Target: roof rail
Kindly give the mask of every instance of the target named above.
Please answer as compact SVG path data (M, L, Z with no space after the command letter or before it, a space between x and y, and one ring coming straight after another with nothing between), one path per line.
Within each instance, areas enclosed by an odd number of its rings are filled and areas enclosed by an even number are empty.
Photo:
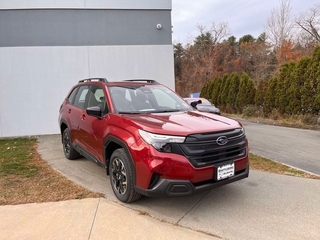
M123 80L123 81L138 82L144 82L157 84L158 82L154 80L146 79L131 79L129 80Z
M109 81L105 78L88 78L86 79L80 80L79 83L84 82L89 82L93 80L100 81L106 83Z

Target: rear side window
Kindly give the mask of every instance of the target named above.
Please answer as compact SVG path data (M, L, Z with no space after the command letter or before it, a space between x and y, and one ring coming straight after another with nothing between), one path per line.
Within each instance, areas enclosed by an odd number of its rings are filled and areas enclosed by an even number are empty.
M76 94L79 88L75 88L69 96L68 101L69 103L73 105Z
M79 89L79 90L76 95L74 102L74 105L80 108L84 108L85 104L86 97L88 92L89 87L87 86L81 86Z

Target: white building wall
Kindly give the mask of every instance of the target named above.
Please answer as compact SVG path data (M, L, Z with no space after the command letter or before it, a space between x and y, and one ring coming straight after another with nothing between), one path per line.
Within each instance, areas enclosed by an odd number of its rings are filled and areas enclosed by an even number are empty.
M0 137L8 137L59 133L58 116L60 105L70 89L79 80L90 77L105 77L111 81L124 79L145 78L157 80L174 90L174 74L173 51L173 45L112 45L110 46L63 46L15 47L0 47ZM38 8L60 7L67 8L98 7L141 8L171 9L171 1L154 1L144 0L100 1L96 0L88 1L42 1L20 0L8 1L0 0L0 9Z

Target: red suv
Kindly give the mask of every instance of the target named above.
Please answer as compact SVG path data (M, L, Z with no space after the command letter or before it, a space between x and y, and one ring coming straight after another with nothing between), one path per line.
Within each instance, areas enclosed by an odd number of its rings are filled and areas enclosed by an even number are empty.
M175 92L153 80L127 80L119 82L108 82L105 78L83 79L73 87L60 107L59 122L62 138L62 143L65 156L71 160L77 158L81 155L105 167L114 193L121 202L132 202L144 195L152 197L171 196L187 196L199 191L207 190L248 177L249 173L248 145L244 130L239 122L222 116L196 111L179 96Z

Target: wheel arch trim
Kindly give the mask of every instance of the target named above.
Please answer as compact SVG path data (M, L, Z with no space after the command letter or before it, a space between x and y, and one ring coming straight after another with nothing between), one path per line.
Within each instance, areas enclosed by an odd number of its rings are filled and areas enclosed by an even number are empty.
M104 142L104 144L103 149L104 147L103 156L104 160L105 158L105 164L107 172L107 175L109 175L109 164L112 153L107 153L108 146L110 146L110 144L114 143L118 145L122 148L123 148L125 152L127 155L128 156L133 168L133 173L134 187L136 183L136 171L135 164L133 160L132 156L128 148L128 145L123 141L117 137L112 135L109 135Z

